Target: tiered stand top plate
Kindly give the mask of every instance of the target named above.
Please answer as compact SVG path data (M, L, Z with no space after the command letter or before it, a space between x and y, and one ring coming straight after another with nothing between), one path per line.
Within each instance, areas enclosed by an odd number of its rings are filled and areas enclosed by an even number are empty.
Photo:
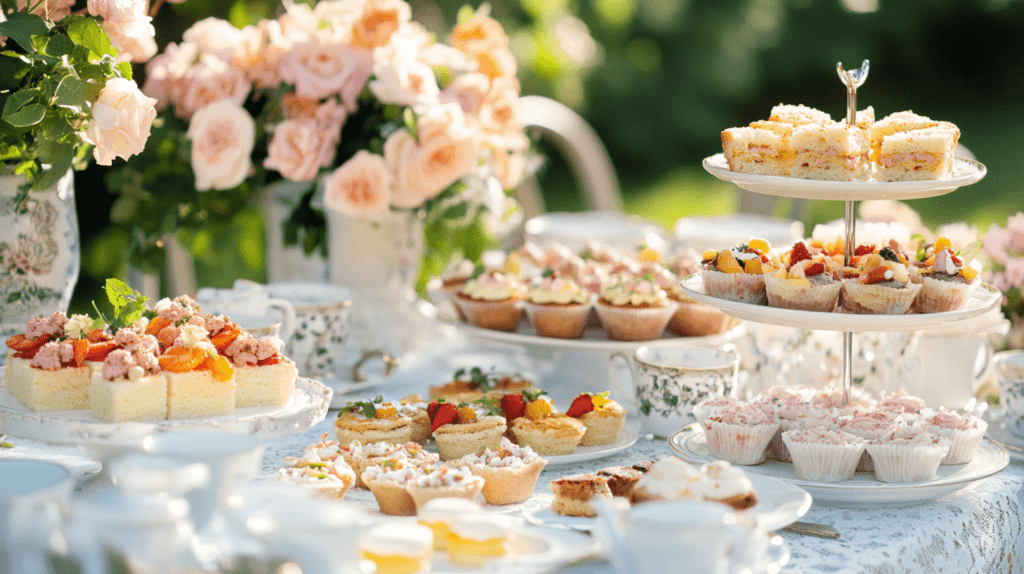
M956 311L922 314L888 315L875 315L838 312L818 312L787 309L737 302L710 296L705 293L700 273L695 273L679 283L686 294L699 302L713 306L734 317L753 322L806 329L852 332L906 331L934 328L951 322L965 320L982 314L997 306L1002 298L1001 293L989 284L981 284L963 308Z
M979 162L962 158L955 158L952 178L945 180L932 180L893 182L871 181L862 182L852 181L822 181L779 176L756 175L731 171L723 154L719 153L704 159L703 166L707 171L719 179L730 182L745 190L761 194L806 199L839 200L862 200L891 199L902 200L933 197L948 193L960 187L978 182L985 176L987 168Z

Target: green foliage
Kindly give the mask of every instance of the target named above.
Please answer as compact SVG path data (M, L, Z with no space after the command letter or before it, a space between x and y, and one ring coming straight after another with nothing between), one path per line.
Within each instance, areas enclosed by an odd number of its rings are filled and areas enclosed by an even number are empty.
M103 328L108 326L113 333L122 328L129 327L136 321L141 318L147 309L146 304L148 298L133 290L125 283L117 279L109 278L106 282L105 290L109 304L113 308L113 313L109 319L100 310L94 301L93 305L98 317L93 324L93 328Z

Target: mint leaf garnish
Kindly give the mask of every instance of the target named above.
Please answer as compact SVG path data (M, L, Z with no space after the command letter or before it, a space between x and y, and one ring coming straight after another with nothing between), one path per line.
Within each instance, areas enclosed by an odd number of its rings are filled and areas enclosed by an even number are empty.
M107 325L113 333L122 328L129 327L147 311L146 302L148 298L134 290L122 281L112 278L108 278L105 285L105 291L110 305L113 309L113 313L109 319L99 309L94 300L93 306L99 316L92 324L92 328L102 328Z

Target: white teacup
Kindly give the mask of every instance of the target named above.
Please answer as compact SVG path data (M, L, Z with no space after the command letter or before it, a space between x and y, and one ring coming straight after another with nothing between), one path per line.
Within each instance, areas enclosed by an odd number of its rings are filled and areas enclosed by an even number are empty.
M258 338L268 336L278 337L286 341L290 338L295 325L295 308L288 299L268 297L266 293L249 288L239 289L240 283L236 283L236 289L226 289L204 288L198 291L196 299L206 313L227 315L238 325Z
M1007 429L1019 436L1024 436L1024 350L1011 350L994 354L993 360L997 381L1000 391L1000 402L1003 408Z
M610 378L614 387L639 414L643 431L662 437L667 437L677 430L695 421L692 410L696 404L706 399L732 394L737 383L739 360L730 343L722 350L691 346L640 346L633 354L631 363L624 353L613 354L610 359ZM631 385L624 385L614 364L621 359L630 364L632 379Z

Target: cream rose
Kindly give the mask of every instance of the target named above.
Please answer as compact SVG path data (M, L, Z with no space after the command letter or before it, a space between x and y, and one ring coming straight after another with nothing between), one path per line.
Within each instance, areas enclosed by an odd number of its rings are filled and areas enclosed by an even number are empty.
M82 136L85 141L94 145L94 157L99 165L110 166L115 156L125 159L142 151L149 136L152 124L156 116L156 100L143 94L134 81L121 78L114 78L107 81L92 107L92 118L87 122Z
M473 169L479 158L479 143L477 133L469 127L458 104L443 104L434 107L418 121L418 143L407 131L401 130L391 135L385 143L385 158L395 179L395 187L391 205L402 208L415 207L432 198Z
M332 173L326 183L324 201L328 209L339 211L351 217L382 221L389 211L392 179L383 157L368 152L362 149Z
M274 20L262 20L255 26L247 26L239 31L240 38L232 54L232 64L243 71L257 89L275 88L281 82L278 71L279 63L292 44L283 37L279 23Z
M228 21L213 17L209 17L195 23L183 33L183 40L197 45L203 53L214 55L226 62L231 62L236 48L243 40L242 32Z
M252 168L251 155L255 141L255 121L241 106L229 100L219 100L197 111L192 118L187 135L192 141L191 163L196 176L195 189L201 191L211 189L230 189L241 183Z
M403 0L369 0L364 6L362 13L352 26L352 43L359 47L370 49L383 47L388 44L392 36L399 28L403 24L411 20L411 11L409 5Z
M18 10L24 10L30 5L35 7L32 13L45 19L55 22L59 21L70 14L75 0L17 0L17 6Z
M148 4L147 0L89 0L87 6L88 14L102 18L102 27L109 37L112 44L118 51L117 61L146 62L156 54L155 30L152 24L152 18L147 15Z
M498 180L504 189L512 189L518 186L525 174L527 162L524 153L517 151L512 151L501 149L496 149L491 151L490 160L490 164L495 176Z
M413 59L404 59L377 63L374 69L375 79L369 82L369 88L380 101L386 104L396 104L404 106L429 105L438 102L440 92L434 72L429 66Z
M441 91L440 100L445 103L452 102L458 103L465 114L470 117L476 118L487 99L491 88L491 81L486 75L479 73L471 73L458 76Z
M198 63L192 66L185 75L183 84L184 91L175 103L175 114L187 121L198 110L218 100L227 99L241 106L250 92L251 86L243 71L231 66L219 58L209 54L202 54Z
M295 86L298 95L315 99L322 99L338 94L348 110L353 111L357 108L357 99L367 82L373 71L373 61L372 52L343 43L327 35L321 33L296 46L282 58L278 70L282 80Z
M195 62L199 54L198 48L194 44L185 43L178 45L172 42L166 47L164 51L148 62L146 66L146 81L142 89L144 93L157 99L157 108L162 110L169 103L179 101L185 89L184 78L186 74Z

